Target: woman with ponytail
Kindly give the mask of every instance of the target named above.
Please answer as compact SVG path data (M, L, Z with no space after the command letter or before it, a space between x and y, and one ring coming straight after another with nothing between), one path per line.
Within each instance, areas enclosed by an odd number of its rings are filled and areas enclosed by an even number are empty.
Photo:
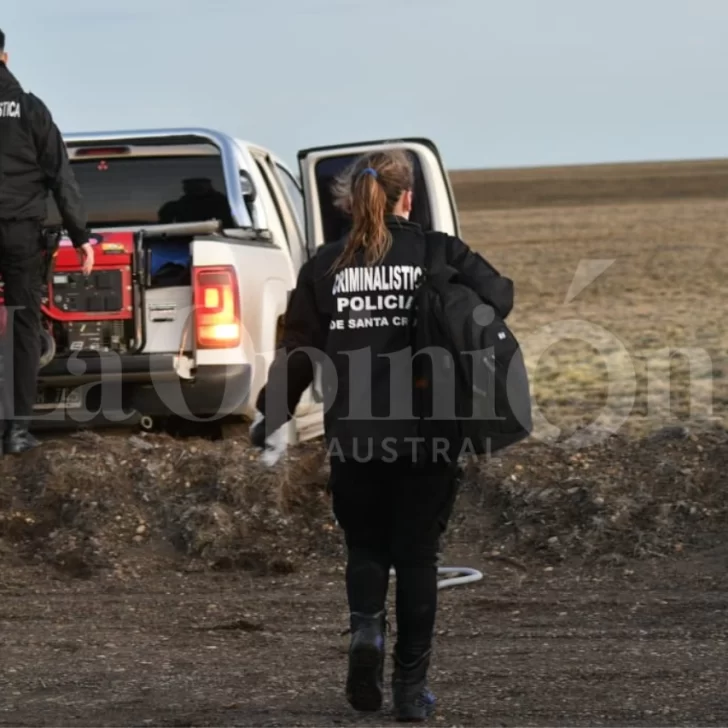
M418 423L412 412L410 308L425 265L425 235L420 226L408 220L412 209L413 167L405 151L380 151L359 158L334 184L336 205L351 217L351 228L341 240L328 242L302 267L286 316L283 340L256 405L263 418L250 431L255 446L264 448L267 437L291 419L301 397L313 380L315 363L322 364L325 399L324 425L331 467L330 482L334 515L343 531L347 549L346 583L351 636L345 692L349 702L358 711L376 711L383 703L386 607L390 568L395 568L397 641L393 651L392 693L395 716L400 721L423 721L431 715L436 701L426 686L437 607L437 553L454 503L460 471L456 460L423 461L417 442ZM504 318L513 306L512 284L458 238L446 236L446 260Z

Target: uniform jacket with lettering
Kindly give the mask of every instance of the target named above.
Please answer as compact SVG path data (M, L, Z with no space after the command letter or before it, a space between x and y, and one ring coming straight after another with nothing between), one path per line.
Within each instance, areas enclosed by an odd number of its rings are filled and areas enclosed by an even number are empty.
M87 230L87 215L79 189L70 166L63 139L48 110L41 100L24 90L5 64L0 63L0 221L45 220L47 213L48 192L52 193L69 235L76 247L88 241Z
M289 420L314 376L314 361L322 365L326 437L331 455L362 460L410 456L417 436L411 401L412 375L403 357L411 356L410 316L413 293L425 268L425 239L421 226L392 215L386 220L394 241L385 259L377 266L366 266L363 261L331 273L332 266L344 248L345 240L323 246L302 267L286 313L282 342L269 371L267 383L258 397L257 409L266 416L266 431L272 432ZM446 236L446 260L477 293L505 319L513 308L513 284L457 237Z

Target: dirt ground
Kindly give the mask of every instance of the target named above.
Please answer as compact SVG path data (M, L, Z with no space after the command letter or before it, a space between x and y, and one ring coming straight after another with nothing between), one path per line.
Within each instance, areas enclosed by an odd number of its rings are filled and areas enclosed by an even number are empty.
M512 324L527 349L538 410L544 417L536 437L491 462L466 465L460 499L443 549L443 564L482 569L483 581L442 591L432 685L442 704L432 724L447 726L726 725L728 502L728 431L725 416L728 339L722 319L728 206L724 198L728 164L708 164L456 173L455 188L463 207L464 237L517 282L517 301ZM388 725L387 712L366 719L351 712L342 696L347 644L341 537L331 516L325 489L327 466L319 444L298 447L274 470L265 470L242 437L221 442L114 433L80 433L72 437L52 435L41 453L0 462L0 726L285 726ZM588 286L590 263L581 263L582 289L571 286L582 260L615 261ZM659 350L690 347L689 357L670 359ZM594 421L618 430L584 429Z
M339 563L317 562L304 572L287 577L252 577L242 574L160 574L130 583L63 581L26 571L8 577L3 586L2 625L3 656L1 721L3 725L46 726L323 726L391 723L386 714L362 719L347 708L341 689L347 639L339 634L346 621ZM727 725L728 705L725 690L726 644L726 551L694 560L640 565L619 571L529 568L523 581L504 564L487 563L485 580L477 586L443 590L433 685L443 706L434 724L451 726L600 725ZM482 566L478 554L461 561Z

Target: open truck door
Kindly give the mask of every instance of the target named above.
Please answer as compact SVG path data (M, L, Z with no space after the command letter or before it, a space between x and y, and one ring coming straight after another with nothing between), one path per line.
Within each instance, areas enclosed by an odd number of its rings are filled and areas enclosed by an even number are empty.
M324 243L339 240L348 226L348 221L344 213L338 210L332 202L331 186L334 179L359 156L366 153L391 149L403 149L409 152L413 162L415 179L411 220L420 224L426 230L435 230L459 236L459 224L455 201L448 174L436 145L430 140L423 138L406 138L398 140L388 140L354 143L306 149L297 153L305 202L306 234L309 255Z

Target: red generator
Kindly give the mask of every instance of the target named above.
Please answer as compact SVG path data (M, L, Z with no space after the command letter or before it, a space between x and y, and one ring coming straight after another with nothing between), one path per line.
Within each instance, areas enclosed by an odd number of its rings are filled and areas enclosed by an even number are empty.
M105 234L102 241L94 245L95 259L94 269L88 278L83 273L78 253L68 240L62 240L54 257L43 309L58 354L119 352L124 353L127 349L127 343L134 338L133 323L134 316L132 274L134 251L134 233Z
M134 233L104 233L102 240L93 240L95 257L94 269L88 277L84 276L80 256L69 240L62 238L54 255L46 289L43 294L42 309L45 329L49 336L45 337L41 366L45 366L54 356L67 356L73 354L101 354L113 351L120 353L127 352L129 343L134 340L134 300L133 289ZM0 310L0 327L4 329L7 318L4 308Z

